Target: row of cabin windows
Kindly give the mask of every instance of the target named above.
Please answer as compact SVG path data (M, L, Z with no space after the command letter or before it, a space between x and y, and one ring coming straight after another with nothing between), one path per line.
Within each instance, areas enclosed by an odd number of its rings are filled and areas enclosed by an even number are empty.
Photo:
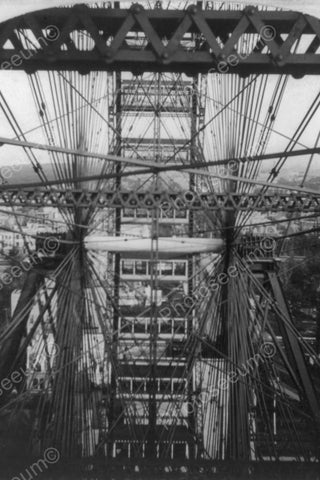
M143 458L148 455L148 443L139 444L134 442L126 441L128 442L122 441L123 442L116 441L113 446L113 457L122 458ZM173 441L172 443L164 442L159 442L156 446L156 458L163 458L163 456L168 456L173 459L176 458L188 458L189 454L189 448L187 443L182 441L178 442Z
M163 206L165 207L161 208L160 207L159 216L162 219L187 219L187 211L179 209L169 209L167 204ZM144 209L134 209L125 208L123 211L123 217L132 218L152 218L152 210Z
M140 394L151 393L155 390L156 393L169 395L174 394L185 394L186 386L186 379L156 379L154 383L152 380L139 378L137 379L133 378L127 378L125 379L119 379L118 383L119 389L119 394Z
M130 362L138 360L144 360L150 358L150 353L149 342L143 340L139 341L135 340L135 341L124 339L118 343L119 348L118 355L118 359L126 362ZM174 340L173 339L169 339L164 341L160 339L157 343L156 357L158 361L169 357L174 357L185 358L187 353L186 346L186 342L178 339Z
M121 261L121 275L151 275L152 266L150 261L144 260L135 260L127 259ZM186 276L187 268L187 261L167 261L165 262L159 262L156 266L156 271L158 275L167 276Z
M119 322L119 329L121 333L125 333L144 334L150 333L150 317L144 318L121 318ZM158 333L163 334L177 334L184 335L187 330L187 319L176 319L172 318L168 319L164 319L158 318Z

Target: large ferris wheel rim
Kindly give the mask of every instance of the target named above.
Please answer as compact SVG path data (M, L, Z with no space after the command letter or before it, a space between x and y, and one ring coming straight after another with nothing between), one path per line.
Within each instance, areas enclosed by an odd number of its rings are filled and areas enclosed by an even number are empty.
M153 10L147 5L136 3L127 8L91 8L87 5L75 5L71 8L51 8L18 16L1 24L2 36L0 52L1 69L23 70L30 74L40 70L76 70L84 74L94 71L132 71L136 76L146 72L173 72L191 75L212 73L221 74L236 74L246 77L252 74L289 74L299 79L305 75L320 75L319 54L315 46L319 41L319 19L301 12L260 10L250 5L242 10L203 10L200 5L190 5L186 10L159 8ZM72 32L80 26L94 44L89 48L79 48L71 37ZM248 37L256 39L251 50L238 48L239 42ZM17 33L28 29L36 40L21 42ZM3 48L9 40L14 44L13 48ZM292 51L294 44L304 44L301 48ZM308 37L311 33L313 40L309 46ZM194 40L200 33L201 41Z

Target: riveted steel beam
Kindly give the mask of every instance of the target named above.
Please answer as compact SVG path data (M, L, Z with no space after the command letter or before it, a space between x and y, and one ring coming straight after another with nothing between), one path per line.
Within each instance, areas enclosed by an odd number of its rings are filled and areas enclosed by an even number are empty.
M133 208L151 209L158 207L164 210L204 210L217 211L221 210L234 211L258 211L267 212L271 211L302 212L320 212L320 194L300 194L292 193L287 195L283 194L265 195L258 194L216 193L200 194L194 191L172 192L130 192L119 190L110 191L104 190L97 191L52 189L52 190L7 189L0 191L0 206L52 207L67 208L81 207L86 208L94 206L96 208Z
M320 21L314 17L296 12L274 11L262 11L250 6L241 11L213 10L202 10L199 5L191 5L186 10L164 9L160 8L149 10L138 4L133 4L130 9L112 8L90 8L84 5L77 5L71 8L54 8L31 13L15 18L0 24L0 69L24 70L30 73L40 70L77 70L84 74L93 71L131 71L139 75L145 71L162 72L184 72L191 75L208 72L235 73L245 76L258 73L289 74L298 77L308 74L320 74ZM92 40L92 48L84 49L79 39L81 35Z

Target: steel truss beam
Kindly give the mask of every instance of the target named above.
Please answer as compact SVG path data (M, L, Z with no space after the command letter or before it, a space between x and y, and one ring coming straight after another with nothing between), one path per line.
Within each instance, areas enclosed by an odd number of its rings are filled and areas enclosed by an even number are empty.
M217 211L221 210L238 211L245 211L252 210L265 212L276 211L296 212L300 211L313 212L320 212L320 194L298 194L292 193L288 195L280 194L269 195L226 193L216 194L212 193L201 194L191 191L187 191L175 193L167 192L152 192L148 193L142 192L137 193L118 190L112 191L67 190L57 189L49 191L21 189L7 189L0 192L0 206L41 207L49 206L63 208L83 207L108 208L135 208L152 209L159 206L163 211L182 210L206 210Z
M90 8L80 4L71 8L56 8L35 12L6 21L0 25L0 68L24 70L30 73L39 70L77 70L84 74L92 70L132 71L137 74L147 71L162 72L184 72L189 74L204 73L218 70L218 63L222 73L236 73L246 76L253 73L291 74L298 77L308 74L320 74L320 23L318 19L301 13L274 11L260 11L250 6L243 11L203 10L194 4L186 10L165 10L160 8L145 10L142 5L134 4L129 10L114 8ZM78 31L92 39L93 50L81 50L73 31ZM253 45L252 51L241 50L239 45ZM298 41L299 51L293 51Z

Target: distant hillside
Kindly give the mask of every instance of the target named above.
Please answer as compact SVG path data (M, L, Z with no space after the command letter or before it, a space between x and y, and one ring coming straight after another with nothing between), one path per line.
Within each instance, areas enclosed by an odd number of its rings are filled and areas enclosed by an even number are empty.
M36 173L31 165L23 164L18 172L13 171L12 177L7 179L9 184L20 184L38 182L40 181L39 177ZM181 179L176 173L175 175L167 175L164 182L161 185L161 189L165 190L169 187L176 191L182 188L188 188L185 176L180 175ZM123 189L130 191L133 190L137 190L150 176L145 174L143 180L140 176L140 179L134 176L130 177L124 177L122 180ZM48 180L54 180L56 177L53 171L51 164L42 164L42 170ZM6 172L10 165L3 165L0 169L1 172ZM94 170L90 170L90 174L94 175ZM1 186L1 179L0 184Z
M14 171L13 172L12 178L8 178L8 183L13 184L24 183L28 183L39 182L40 178L34 170L32 166L27 164L23 164L18 172ZM42 172L48 180L48 181L57 179L51 164L47 164L41 164ZM10 165L2 165L0 171L6 172L5 168L10 168ZM94 170L90 170L90 174L95 174Z
M318 176L314 176L304 181L304 188L307 188L315 190L320 190L320 177ZM298 186L300 182L301 182L303 177L301 175L301 178L299 178L299 182L297 179L293 180L288 179L285 177L279 177L278 182L280 184L291 186Z
M6 178L9 184L38 182L40 180L38 176L31 165L25 164L21 164L19 171L16 171L17 165L14 166L15 170L12 170L12 177L9 178L7 175L7 169L10 169L10 165L1 165L0 172L2 172ZM43 172L48 179L49 180L54 180L54 175L51 164L43 164L42 166Z

